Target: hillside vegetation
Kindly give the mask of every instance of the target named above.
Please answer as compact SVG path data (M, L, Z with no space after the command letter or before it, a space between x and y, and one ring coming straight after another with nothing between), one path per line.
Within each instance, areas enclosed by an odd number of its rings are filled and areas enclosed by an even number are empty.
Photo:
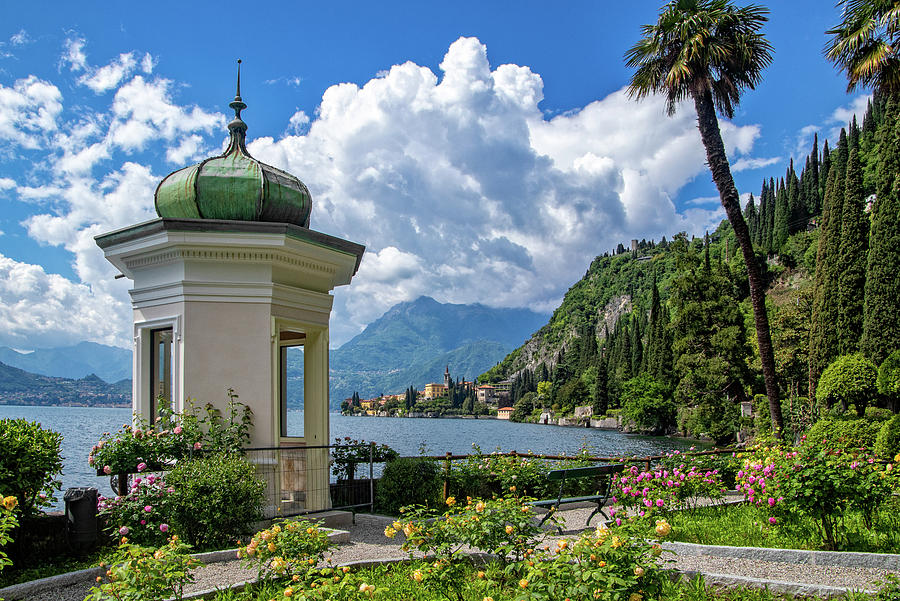
M721 441L732 439L741 427L737 403L764 394L744 263L729 223L725 222L703 239L676 234L671 241L640 241L634 249L596 257L581 280L571 287L549 321L525 343L480 377L481 381L513 380L514 419L530 419L546 407L558 414L571 414L575 406L592 405L595 415L621 412L634 429L655 433L678 431L690 435L706 435ZM788 434L797 434L824 412L846 410L848 399L820 398L816 403L816 386L825 369L859 351L874 370L900 347L900 313L894 308L900 295L896 275L900 266L900 123L897 106L877 99L870 105L861 126L854 120L832 148L826 140L820 150L817 136L799 174L792 160L783 177L764 179L759 197L751 196L744 212L757 253L766 269L767 305ZM868 398L856 398L854 408L861 414L867 404L896 408L897 396L886 389ZM762 397L756 402L767 416Z

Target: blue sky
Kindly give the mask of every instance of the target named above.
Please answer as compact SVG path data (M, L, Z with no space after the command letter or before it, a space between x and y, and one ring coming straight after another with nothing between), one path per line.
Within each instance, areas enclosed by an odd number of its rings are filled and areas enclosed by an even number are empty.
M151 199L156 183L171 171L221 151L234 83L236 57L244 60L242 88L251 154L300 177L314 193L312 228L366 244L368 250L353 285L336 291L331 341L338 346L395 303L427 293L441 301L553 309L595 256L633 238L658 238L683 230L698 234L722 218L689 105L667 118L658 98L635 104L621 93L630 75L621 57L640 34L640 25L655 21L660 3L640 0L632 3L568 2L561 8L538 2L228 3L5 3L0 30L0 343L26 349L90 340L127 347L131 320L127 288L93 243L93 235L155 217ZM821 56L827 28L838 21L838 10L826 1L771 2L771 20L765 31L776 52L760 88L746 93L734 119L721 125L740 192L757 194L763 177L782 175L791 156L804 157L815 131L828 138L866 101L865 92L847 96L843 77Z

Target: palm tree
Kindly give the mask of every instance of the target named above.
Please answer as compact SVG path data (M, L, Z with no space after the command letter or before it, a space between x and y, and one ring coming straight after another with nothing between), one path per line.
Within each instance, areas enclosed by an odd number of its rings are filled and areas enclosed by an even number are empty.
M826 57L837 65L848 76L848 92L853 91L857 86L870 87L889 95L900 95L900 0L840 0L837 5L842 7L843 19L840 24L825 33L833 37L825 48Z
M744 88L754 89L761 78L761 72L772 60L772 47L759 30L768 19L768 10L755 4L737 8L728 0L674 0L663 6L657 24L642 26L643 37L626 54L626 65L636 69L628 88L629 97L641 99L655 93L666 96L668 114L672 116L681 100L692 99L697 113L699 129L713 179L719 192L721 202L741 248L746 265L758 343L773 429L780 438L783 431L783 422L778 394L773 350L765 303L765 291L759 263L754 253L748 228L741 211L739 195L734 183L719 127L717 112L731 119Z

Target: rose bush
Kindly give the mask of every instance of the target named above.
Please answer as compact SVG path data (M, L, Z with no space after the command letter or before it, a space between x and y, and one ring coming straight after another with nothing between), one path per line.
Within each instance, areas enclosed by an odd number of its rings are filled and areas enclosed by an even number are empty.
M100 515L104 517L111 533L126 537L138 545L158 547L165 544L170 535L169 531L172 520L172 495L174 489L166 485L162 478L152 474L135 478L127 494L113 498L100 497L97 502Z
M323 559L324 555L332 546L325 531L316 524L305 520L286 520L255 534L248 544L240 547L237 554L246 566L256 568L259 578L282 577L297 577L295 581L304 575Z
M237 401L238 397L229 387L227 416L208 402L201 410L194 399L187 399L184 412L178 413L164 407L152 425L142 418L135 416L133 425L126 424L113 435L107 432L92 448L88 458L89 465L101 472L108 474L119 474L158 470L171 465L178 460L206 451L228 453L241 452L242 448L249 444L252 425L252 412L249 407Z
M630 515L645 516L677 510L692 510L704 499L718 500L724 497L725 489L717 469L699 470L689 463L680 463L672 468L660 467L651 471L643 471L634 465L615 480L615 496L613 500L627 510Z
M180 542L177 536L172 536L166 545L154 549L128 543L127 538L123 537L116 553L105 562L109 567L106 573L106 579L97 577L98 585L92 588L86 601L155 601L162 599L182 600L184 585L195 580L191 570L202 565L189 556L190 547Z
M0 548L1 548L13 541L10 532L18 526L18 522L16 518L15 511L18 504L17 498L12 495L4 497L0 493ZM12 563L7 554L0 550L0 571Z
M515 600L528 601L547 601L559 599L600 599L608 601L638 601L657 598L665 577L658 559L662 552L659 542L652 542L637 533L630 524L620 528L608 529L604 526L584 533L575 541L562 540L539 553L527 564L527 569L519 582L520 593ZM669 536L671 528L665 520L658 520L654 531L659 539Z
M527 498L508 496L484 500L468 498L465 503L458 503L454 496L446 500L447 510L437 517L432 510L418 506L404 508L403 517L385 529L385 535L391 538L402 532L406 539L402 549L411 553L417 551L446 560L454 559L464 546L498 556L502 562L522 559L535 543L542 530L535 522ZM552 517L552 524L557 523Z

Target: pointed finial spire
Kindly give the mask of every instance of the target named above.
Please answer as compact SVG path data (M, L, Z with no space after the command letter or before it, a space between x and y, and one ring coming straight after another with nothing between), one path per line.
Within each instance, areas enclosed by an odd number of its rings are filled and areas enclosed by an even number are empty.
M246 123L241 120L241 111L248 106L242 101L240 89L240 72L242 60L238 58L237 82L235 99L229 105L235 112L235 118L229 123L228 128L231 136L231 140L227 154L236 149L249 156L245 144L245 138L247 127Z
M238 65L237 74L237 82L236 95L236 99L240 99L241 98L240 87L240 67L242 62L241 58L237 60Z

